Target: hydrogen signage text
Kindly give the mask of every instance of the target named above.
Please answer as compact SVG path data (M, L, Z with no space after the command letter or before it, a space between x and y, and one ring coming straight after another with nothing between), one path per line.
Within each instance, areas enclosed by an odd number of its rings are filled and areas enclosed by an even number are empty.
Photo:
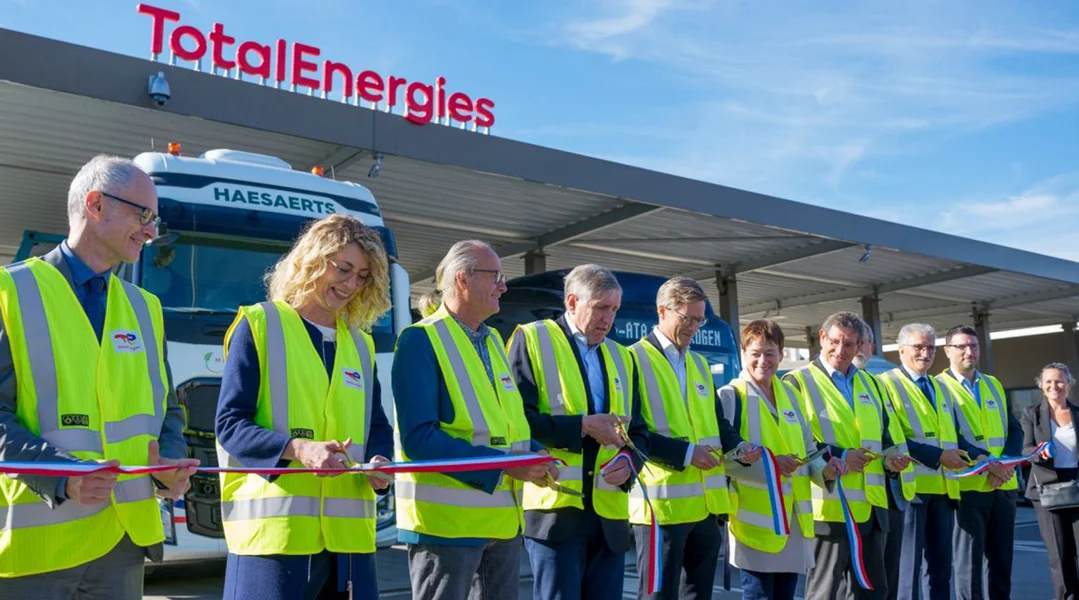
M329 94L339 82L342 97L345 102L356 97L376 105L384 101L392 113L393 108L403 103L405 119L420 125L447 118L464 125L472 123L474 127L489 128L495 124L494 102L487 98L473 98L462 92L446 93L446 78L439 76L433 85L394 76L384 76L372 70L353 71L347 64L328 60L317 61L322 51L317 47L298 42L289 43L279 38L272 46L249 40L240 42L226 34L222 23L214 23L209 32L204 33L192 25L179 25L167 32L167 23L180 23L180 13L140 3L137 7L138 13L152 17L151 52L155 57L162 53L166 39L173 55L181 60L198 62L208 55L213 66L228 71L236 67L243 74L297 87L303 87Z
M636 341L650 334L656 323L631 320L617 320L614 327L614 333L624 340ZM691 346L704 346L720 348L724 346L724 338L722 329L703 328L697 331L691 341Z

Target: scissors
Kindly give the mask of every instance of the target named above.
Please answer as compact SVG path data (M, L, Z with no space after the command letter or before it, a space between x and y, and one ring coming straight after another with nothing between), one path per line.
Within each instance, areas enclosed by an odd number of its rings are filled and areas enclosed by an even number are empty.
M557 492L566 494L574 497L583 498L585 494L569 488L557 482L551 475L549 471L545 474L544 481L546 486Z

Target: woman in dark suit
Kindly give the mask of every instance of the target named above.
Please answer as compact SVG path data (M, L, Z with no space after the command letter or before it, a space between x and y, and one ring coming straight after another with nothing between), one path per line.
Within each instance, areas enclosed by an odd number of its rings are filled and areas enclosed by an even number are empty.
M1033 501L1040 531L1048 553L1056 598L1074 600L1079 592L1079 570L1077 566L1077 541L1079 537L1079 508L1068 508L1049 511L1041 506L1038 486L1050 483L1071 481L1077 479L1076 429L1079 425L1079 408L1068 399L1075 380L1067 366L1060 363L1050 363L1044 367L1036 380L1045 398L1042 403L1024 408L1021 420L1024 436L1024 455L1032 453L1040 442L1053 441L1054 453L1053 458L1035 457L1032 461L1031 475L1027 484L1026 497Z

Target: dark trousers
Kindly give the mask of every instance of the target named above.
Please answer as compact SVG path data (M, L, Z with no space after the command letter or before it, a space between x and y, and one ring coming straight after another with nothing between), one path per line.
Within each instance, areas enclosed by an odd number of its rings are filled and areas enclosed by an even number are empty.
M847 536L818 535L814 540L814 552L815 566L807 575L805 599L810 600L831 600L839 598L882 598L887 589L884 554L885 534L874 516L859 528L863 547L863 557L870 583L875 589L871 591L862 589L854 575L850 544Z
M480 546L456 546L437 544L408 544L409 574L414 600L516 600L519 591L521 536L506 540L491 540Z
M1008 600L1011 596L1011 585L1016 507L1016 491L995 490L990 492L962 492L956 515L953 544L957 600ZM988 568L988 596L983 588L984 565Z
M13 578L0 579L0 600L50 600L54 599L75 600L140 600L143 595L143 583L146 554L146 549L136 545L125 534L116 546L102 557L75 567L46 573ZM33 548L12 549L13 552L34 552Z
M622 598L624 575L624 552L615 553L611 551L600 528L595 528L590 536L573 538L559 543L525 537L525 544L534 577L533 586L533 599L538 600L561 600L606 599L617 600Z
M1076 541L1079 537L1079 509L1067 509L1052 511L1044 509L1039 501L1034 501L1034 505L1042 538L1047 550L1054 591L1054 597L1058 600L1074 600L1079 597L1079 570L1077 570L1077 545Z
M798 573L769 573L741 570L740 575L741 586L743 591L743 600L794 600L798 579Z
M711 515L705 519L694 523L661 526L663 532L661 590L656 594L647 595L647 555L651 534L650 526L634 525L634 533L636 538L637 564L639 577L638 600L663 600L670 599L709 600L712 596L718 558L724 534L717 517Z
M316 555L273 555L257 556L228 554L223 594L223 600L324 600L337 599L374 600L379 598L375 554L341 554L325 551Z
M897 600L900 578L900 567L903 543L904 511L899 509L892 503L888 509L889 531L886 535L884 554L887 588L886 600ZM909 502L906 509L910 510Z
M900 581L897 597L901 600L949 600L951 596L952 552L952 535L955 519L955 502L944 495L920 494L904 514L902 549L900 564Z

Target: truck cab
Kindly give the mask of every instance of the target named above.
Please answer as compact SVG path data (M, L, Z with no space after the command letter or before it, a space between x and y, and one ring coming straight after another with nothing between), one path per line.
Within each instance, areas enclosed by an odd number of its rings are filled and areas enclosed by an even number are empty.
M396 336L411 321L409 313L409 275L397 261L393 234L385 225L375 198L363 185L329 179L313 172L298 171L277 157L232 150L211 150L197 157L184 157L172 144L168 153L146 152L133 160L156 184L162 228L159 237L145 247L138 262L122 266L118 275L156 295L162 302L169 364L177 396L189 419L185 433L192 456L206 465L216 465L214 423L224 359L224 337L240 306L266 300L265 276L310 221L335 213L348 213L379 232L390 260L392 310L372 327L384 409L392 420L394 411L389 380ZM174 528L173 545L166 545L166 560L183 560L225 555L217 475L195 474L190 492L174 507L162 501L166 535ZM378 543L385 546L396 542L392 497L380 500ZM28 231L17 260L46 251L63 237Z

